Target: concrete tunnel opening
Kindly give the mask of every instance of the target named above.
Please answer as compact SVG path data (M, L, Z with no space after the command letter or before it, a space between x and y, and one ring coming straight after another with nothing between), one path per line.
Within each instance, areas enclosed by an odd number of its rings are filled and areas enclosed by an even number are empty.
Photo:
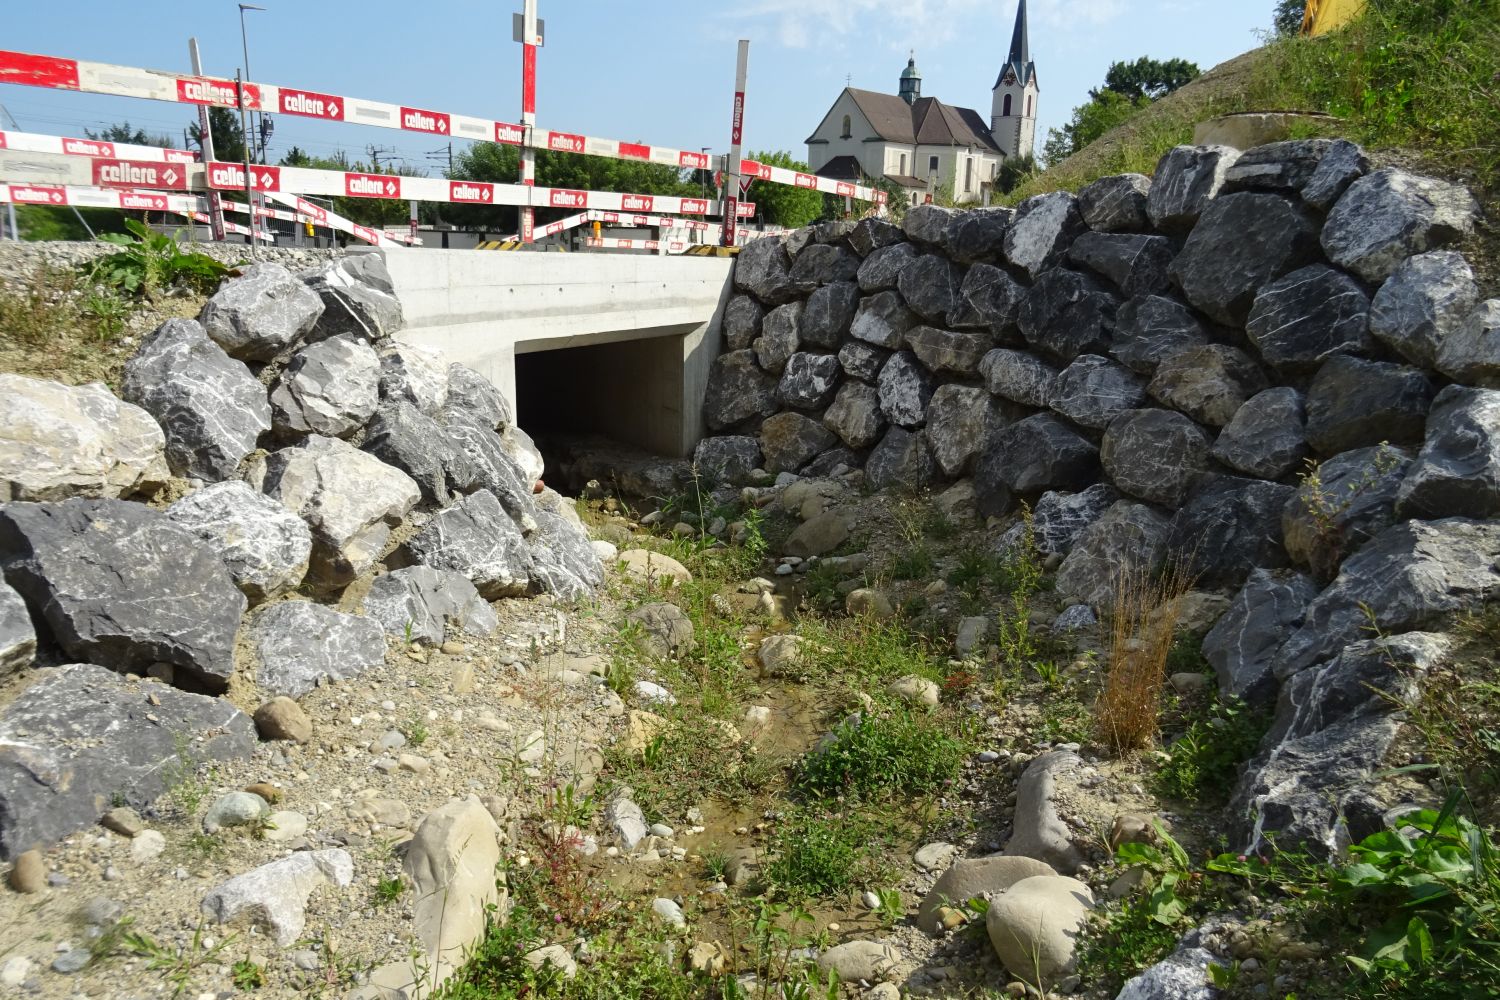
M612 455L623 457L632 452L664 457L680 457L683 452L683 380L685 333L575 347L525 351L521 344L514 360L517 423L533 437L546 462L546 482L564 493L578 495L588 480L605 474L600 459Z

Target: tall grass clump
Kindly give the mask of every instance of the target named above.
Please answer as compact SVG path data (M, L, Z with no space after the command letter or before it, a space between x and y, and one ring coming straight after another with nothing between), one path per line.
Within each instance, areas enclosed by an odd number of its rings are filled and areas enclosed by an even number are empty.
M1191 588L1190 559L1173 558L1159 574L1129 563L1120 568L1114 581L1114 600L1111 624L1111 659L1104 687L1095 705L1095 735L1116 754L1152 746L1159 733L1158 707L1180 612L1180 597Z

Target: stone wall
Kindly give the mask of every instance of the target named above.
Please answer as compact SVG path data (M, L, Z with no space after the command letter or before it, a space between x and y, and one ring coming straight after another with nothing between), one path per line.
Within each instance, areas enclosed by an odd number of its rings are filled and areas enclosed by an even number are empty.
M1392 740L1391 702L1368 694L1371 677L1395 695L1441 656L1441 642L1398 635L1395 648L1371 647L1363 605L1387 633L1415 633L1500 585L1500 343L1500 299L1483 302L1467 261L1446 247L1478 224L1479 206L1461 187L1371 164L1350 142L1317 139L1276 143L1242 152L1219 146L1176 147L1149 177L1125 174L1003 208L957 212L926 206L909 211L900 227L878 220L825 224L747 246L739 256L704 415L714 433L696 452L700 467L816 475L859 467L872 487L931 488L969 477L982 515L1006 515L1031 504L1039 547L1062 560L1055 581L1060 594L1107 613L1121 565L1151 571L1173 557L1188 562L1199 587L1233 598L1204 645L1224 693L1281 705L1265 755L1251 766L1238 792L1247 842L1274 828L1327 848L1379 821L1361 785ZM1408 663L1401 680L1377 676L1388 662ZM1318 482L1303 480L1309 458L1321 463Z

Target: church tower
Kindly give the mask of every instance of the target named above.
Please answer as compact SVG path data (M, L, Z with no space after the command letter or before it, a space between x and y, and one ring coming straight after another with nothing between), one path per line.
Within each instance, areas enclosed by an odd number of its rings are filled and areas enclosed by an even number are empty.
M1008 57L1000 72L992 92L991 130L998 144L1007 157L1022 157L1032 154L1035 136L1038 89L1035 65L1030 59L1026 0L1019 0L1015 24Z
M907 65L900 75L899 82L899 95L908 105L912 105L921 95L921 82L922 78L919 71L915 65L913 51Z

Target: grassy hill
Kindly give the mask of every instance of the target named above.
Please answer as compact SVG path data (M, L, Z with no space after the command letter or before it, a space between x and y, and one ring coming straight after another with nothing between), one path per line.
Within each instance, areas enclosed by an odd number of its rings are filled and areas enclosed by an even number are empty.
M1368 12L1346 29L1316 38L1282 37L1226 62L1147 108L1072 156L1031 177L1007 198L1012 202L1052 190L1075 190L1099 177L1122 172L1152 173L1160 157L1174 145L1191 142L1194 124L1217 115L1246 111L1291 110L1320 112L1332 116L1307 123L1296 136L1328 135L1349 138L1366 146L1377 161L1460 181L1474 190L1484 204L1491 225L1467 247L1492 295L1500 286L1500 236L1494 225L1500 217L1500 0L1372 0Z

